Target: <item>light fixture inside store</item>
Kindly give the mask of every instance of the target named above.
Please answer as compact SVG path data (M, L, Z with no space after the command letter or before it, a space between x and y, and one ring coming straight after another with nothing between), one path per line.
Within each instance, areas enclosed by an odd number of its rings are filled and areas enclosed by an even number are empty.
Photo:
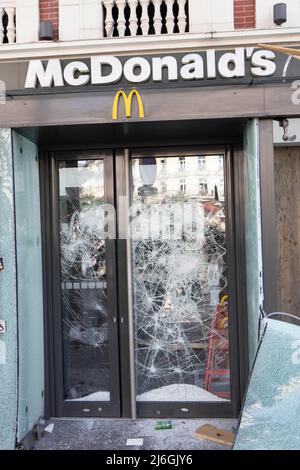
M139 169L141 178L144 184L152 187L156 180L157 172L157 167L156 158L152 157L148 157L146 158L141 158L139 162Z
M53 40L53 26L51 21L41 21L40 24L40 32L39 37L40 35L40 40Z
M273 14L273 20L276 25L279 26L287 22L287 7L286 3L276 3L275 5L274 3Z

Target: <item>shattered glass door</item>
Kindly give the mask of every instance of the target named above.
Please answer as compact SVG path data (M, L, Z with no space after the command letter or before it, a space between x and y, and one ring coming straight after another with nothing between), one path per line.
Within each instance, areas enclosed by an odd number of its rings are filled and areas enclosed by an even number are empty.
M180 156L137 156L131 160L131 187L132 201L130 226L131 232L133 295L135 330L135 357L137 402L228 402L231 398L231 388L229 354L229 334L227 256L227 229L224 155L186 155Z
M111 362L111 336L113 325L112 315L116 315L108 298L112 289L113 281L108 271L108 264L114 262L106 236L107 213L106 204L105 159L65 160L58 162L59 182L59 206L61 297L61 312L63 347L63 393L65 402L111 402L112 374L118 374L117 370L112 371ZM88 405L82 409L87 413L92 411ZM117 356L117 343L112 352Z

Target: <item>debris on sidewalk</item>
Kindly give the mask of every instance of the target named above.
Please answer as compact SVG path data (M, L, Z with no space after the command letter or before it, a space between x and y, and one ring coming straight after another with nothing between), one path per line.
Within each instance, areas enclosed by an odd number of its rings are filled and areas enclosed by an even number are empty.
M172 429L172 422L170 421L165 421L161 422L157 422L155 426L155 430L165 430Z
M143 438L130 438L132 439L127 439L126 446L132 446L139 447L143 446L143 440L144 442Z
M202 426L197 429L196 433L196 437L200 439L210 440L210 441L225 445L232 446L234 442L235 438L235 434L232 432L219 429L211 425L207 424Z
M44 432L51 433L53 432L54 427L54 423L51 423L44 428Z

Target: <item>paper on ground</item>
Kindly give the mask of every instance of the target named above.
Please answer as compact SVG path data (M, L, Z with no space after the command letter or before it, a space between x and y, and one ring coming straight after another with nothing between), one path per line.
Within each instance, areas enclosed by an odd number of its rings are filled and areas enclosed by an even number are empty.
M50 433L52 433L54 428L54 423L50 423L48 426L47 425L45 429L44 427L44 431Z
M127 439L126 446L143 446L143 438L133 438L131 439Z

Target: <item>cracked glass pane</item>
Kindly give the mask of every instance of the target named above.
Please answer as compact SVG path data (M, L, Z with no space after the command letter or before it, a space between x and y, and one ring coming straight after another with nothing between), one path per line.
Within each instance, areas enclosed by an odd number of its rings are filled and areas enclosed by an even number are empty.
M80 161L63 161L59 163L60 213L61 294L62 300L64 375L64 392L66 400L109 401L110 397L109 380L110 376L109 365L109 351L107 317L107 299L105 241L103 237L105 221L105 213L103 208L104 196L104 160L82 160Z
M229 361L226 228L224 177L224 155L196 156L186 156L179 157L133 158L131 166L132 182L131 237L133 280L133 296L135 327L135 349L137 400L150 402L161 401L194 402L199 401L224 401L230 399L230 370Z
M299 371L300 357L300 331L299 322L293 324L275 319L267 319L262 326L261 341L257 353L248 385L239 428L233 450L299 450L300 446L299 424L300 414L299 402L300 398L300 375ZM277 314L277 318L284 318L291 321L283 312Z

